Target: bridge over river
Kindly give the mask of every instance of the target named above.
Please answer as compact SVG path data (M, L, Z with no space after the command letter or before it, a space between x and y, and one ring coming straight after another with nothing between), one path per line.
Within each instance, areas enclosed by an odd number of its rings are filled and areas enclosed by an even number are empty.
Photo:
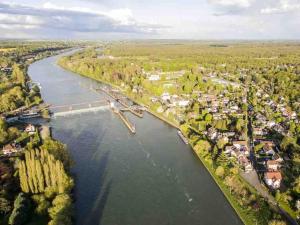
M88 102L77 103L61 105L51 105L50 108L51 113L53 117L65 116L79 114L91 112L95 112L109 109L109 104L107 100L105 99L101 100Z

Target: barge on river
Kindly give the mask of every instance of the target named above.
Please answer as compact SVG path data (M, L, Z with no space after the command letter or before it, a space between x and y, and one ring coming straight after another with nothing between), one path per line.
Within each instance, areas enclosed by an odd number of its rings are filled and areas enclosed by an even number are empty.
M180 137L183 141L184 143L188 145L189 144L188 139L184 136L180 130L177 131L177 132Z

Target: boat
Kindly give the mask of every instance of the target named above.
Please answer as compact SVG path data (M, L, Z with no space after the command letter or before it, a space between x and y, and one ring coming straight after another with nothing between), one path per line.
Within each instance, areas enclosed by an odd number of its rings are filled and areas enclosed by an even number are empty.
M132 133L136 133L136 129L134 125L133 124L131 129Z
M40 114L35 112L31 113L27 113L20 115L21 116L18 118L23 119L33 118L40 117Z
M177 132L180 137L183 141L184 143L188 145L189 144L188 139L184 136L180 130L177 131Z

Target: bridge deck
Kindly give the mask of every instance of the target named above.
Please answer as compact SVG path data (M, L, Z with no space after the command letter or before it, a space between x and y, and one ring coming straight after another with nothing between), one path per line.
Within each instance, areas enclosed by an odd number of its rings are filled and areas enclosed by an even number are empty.
M89 102L75 103L74 104L62 105L55 106L51 105L50 109L53 114L54 117L59 116L65 116L75 114L79 114L83 113L92 112L103 110L109 108L108 103L106 99L101 99L101 100Z
M53 117L66 116L70 115L79 114L90 112L94 112L106 110L110 108L108 104L104 105L103 105L96 107L92 107L79 109L75 109L67 111L55 112L53 113Z

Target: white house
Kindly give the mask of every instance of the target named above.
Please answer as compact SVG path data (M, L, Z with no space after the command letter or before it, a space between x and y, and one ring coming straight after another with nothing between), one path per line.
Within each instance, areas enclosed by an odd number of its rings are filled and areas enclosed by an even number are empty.
M292 111L291 114L291 119L296 119L297 117L297 115L295 111Z
M280 167L281 166L279 162L275 160L268 160L266 163L268 171L278 171Z
M233 111L236 111L240 108L236 105L234 105L229 108Z
M276 125L275 121L268 121L267 124L268 127L271 128Z
M299 211L300 209L300 200L299 198L296 202L296 207Z
M181 99L183 100L180 100L177 102L178 106L183 107L184 107L188 106L190 101L188 100L187 100Z
M218 100L213 100L211 103L211 104L213 107L217 107L221 104L220 103Z
M243 152L243 154L247 156L249 155L249 151L247 145L248 147L247 142L248 141L240 140L238 141L234 141L232 142L233 146L237 148L239 151Z
M235 140L237 141L233 141L232 143L235 147L239 149L243 147L246 147L247 145L247 141L243 140Z
M262 136L266 134L266 133L263 128L258 127L254 127L253 130L253 134L256 135Z
M273 171L275 172L266 172L264 175L264 179L266 183L270 188L277 189L279 188L282 180L282 177L281 172L277 171Z
M137 93L139 89L139 88L136 84L132 89L133 94L134 93Z
M3 154L5 155L9 155L13 153L18 152L18 149L11 144L8 144L4 146L3 149Z
M35 126L31 124L28 124L25 129L26 132L30 134L34 134L36 130Z
M261 91L257 91L256 94L257 97L261 97L262 94Z
M149 81L156 81L160 80L160 75L157 74L153 74L148 77Z
M245 172L249 172L253 170L253 169L252 165L250 161L245 155L241 155L238 159L239 164L242 166Z
M213 116L214 121L215 120L219 120L223 118L223 115L219 113L214 113ZM214 112L213 109L212 112Z
M212 140L215 140L217 138L218 134L218 133L215 129L211 128L209 128L207 133L208 137Z
M166 92L161 95L161 99L164 101L170 100L171 98L170 94Z
M229 101L230 101L228 97L224 97L223 100L223 104L225 104L225 105L229 103Z
M231 137L235 136L235 132L233 132L227 131L229 132L224 132L221 134L225 137Z
M225 148L224 153L228 155L228 156L232 156L232 152L233 152L235 147L231 145L232 146L225 146Z
M150 97L151 102L157 102L159 99L156 97Z
M110 102L110 106L113 110L115 107L115 106L114 102Z

